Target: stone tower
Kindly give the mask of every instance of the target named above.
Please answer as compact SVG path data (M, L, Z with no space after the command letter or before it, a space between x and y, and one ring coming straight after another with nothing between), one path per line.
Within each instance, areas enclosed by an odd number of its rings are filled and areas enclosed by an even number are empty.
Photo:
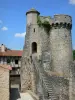
M66 15L55 15L54 18L54 23L52 23L52 28L50 32L50 45L52 56L52 65L54 69L54 71L58 72L62 74L66 77L69 77L69 66L72 61L72 43L71 34L72 22L72 18L70 16Z
M26 36L26 47L28 48L29 52L28 51L29 56L33 54L31 53L36 53L36 51L38 55L40 52L40 46L37 44L41 44L39 43L40 41L39 37L40 37L38 33L38 28L37 21L37 17L38 17L40 13L34 9L33 8L26 13L27 19L26 17L27 21L27 26L26 30L27 28L26 33L27 33Z
M27 18L26 16L27 21L26 26L26 31L25 42L23 50L22 62L21 73L21 91L24 92L27 90L30 90L39 96L39 100L73 100L71 99L72 93L72 85L71 75L70 65L72 62L72 43L71 34L72 24L72 20L71 16L67 15L59 14L61 15L54 15L54 19L49 16L40 16L40 13L36 10L32 8L32 9L27 12L26 13Z

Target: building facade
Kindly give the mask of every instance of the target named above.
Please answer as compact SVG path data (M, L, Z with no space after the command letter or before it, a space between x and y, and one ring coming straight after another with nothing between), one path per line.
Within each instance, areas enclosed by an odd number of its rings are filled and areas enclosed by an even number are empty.
M9 49L3 44L1 44L0 49L0 64L7 64L11 66L12 68L12 70L10 72L10 78L11 76L10 80L11 78L11 83L14 84L18 83L17 84L20 82L20 73L21 61L22 51L18 50L13 50Z
M0 64L0 100L10 100L10 79L9 70L11 70L13 69L9 66L5 64L3 65L4 64Z
M26 28L25 44L24 44L22 60L21 71L21 91L24 92L27 90L31 90L34 93L38 95L39 99L40 100L74 100L75 98L75 92L73 92L73 88L75 83L73 80L74 80L74 73L73 71L75 70L72 64L73 64L72 49L71 28L72 30L72 20L71 16L62 14L56 15L54 15L54 18L53 18L49 16L40 16L40 14L37 10L33 9L30 9L26 14L27 19Z

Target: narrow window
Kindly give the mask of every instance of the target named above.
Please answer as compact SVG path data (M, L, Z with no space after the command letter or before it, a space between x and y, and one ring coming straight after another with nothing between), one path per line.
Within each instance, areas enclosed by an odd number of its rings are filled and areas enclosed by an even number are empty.
M49 94L48 92L48 96L49 98Z
M15 60L15 64L18 64L18 60Z
M38 43L34 42L32 44L32 53L37 53L37 44Z
M35 29L34 27L34 31L35 33Z

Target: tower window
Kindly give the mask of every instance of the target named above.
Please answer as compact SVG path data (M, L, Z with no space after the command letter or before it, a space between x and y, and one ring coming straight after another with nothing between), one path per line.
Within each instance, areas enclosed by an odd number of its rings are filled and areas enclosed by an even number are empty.
M32 44L32 53L37 53L37 44L38 43L34 42Z
M48 92L48 96L49 98L49 94Z
M35 29L34 27L34 31L35 33Z

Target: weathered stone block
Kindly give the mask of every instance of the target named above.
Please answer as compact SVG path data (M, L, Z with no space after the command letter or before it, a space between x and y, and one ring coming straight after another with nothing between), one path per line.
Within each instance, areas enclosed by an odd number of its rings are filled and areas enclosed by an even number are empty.
M9 70L11 70L11 67L6 65L0 65L0 100L9 100L10 98L10 85L9 74Z

